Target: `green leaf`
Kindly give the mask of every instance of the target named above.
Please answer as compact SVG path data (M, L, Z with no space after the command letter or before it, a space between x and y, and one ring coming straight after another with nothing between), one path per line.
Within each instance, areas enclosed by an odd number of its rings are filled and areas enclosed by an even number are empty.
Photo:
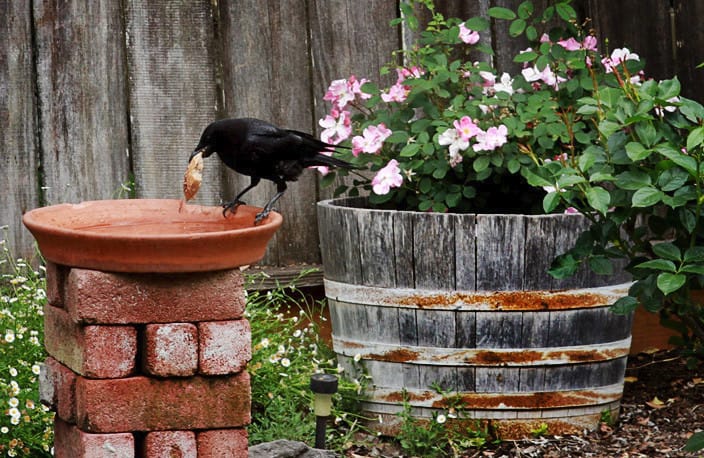
M590 206L601 213L605 215L608 210L608 207L610 203L610 195L608 191L601 187L598 186L589 188L586 194L587 200Z
M686 265L680 269L680 272L689 273L693 273L699 275L704 275L704 265L699 264L697 265Z
M704 142L704 126L701 126L692 130L689 134L687 138L686 149L689 151L694 151L695 148L702 145Z
M656 204L662 200L664 193L656 188L651 186L647 186L636 191L632 198L632 205L635 207L647 207L652 206Z
M656 151L684 169L691 175L696 177L698 172L696 159L674 148L668 144L664 143L655 147Z
M525 1L519 5L517 9L517 13L520 18L523 19L527 19L532 15L534 11L534 7L532 2L530 1Z
M626 315L632 313L636 309L640 302L634 297L630 296L624 296L616 301L611 307L611 311L617 314L622 315Z
M575 11L567 2L563 2L556 5L555 6L558 15L564 20L569 22L575 20L577 16Z
M560 201L560 197L559 193L555 192L550 192L544 197L543 202L543 208L545 213L549 213L553 212L558 205Z
M672 243L668 242L652 245L653 252L659 257L673 261L682 261L682 255L680 250L677 246Z
M664 192L673 191L682 187L687 181L689 177L688 173L680 167L673 167L664 171L658 178L658 185Z
M681 87L680 81L676 78L661 81L658 85L658 90L657 97L663 100L671 99L680 95Z
M651 185L651 178L647 173L640 171L626 171L616 176L614 182L619 188L627 190L637 190L643 187Z
M566 174L566 173L559 176L557 183L559 189L570 187L587 181L581 176L574 174Z
M592 271L600 275L611 275L613 272L613 266L611 262L607 257L603 256L594 256L589 259L589 265Z
M390 143L406 143L408 140L409 136L407 132L402 130L398 131L394 131L391 136L388 137L386 141Z
M704 431L699 431L701 432L694 433L687 441L683 449L684 451L691 452L696 452L700 450L704 449Z
M680 274L664 273L660 273L657 278L657 287L665 296L676 291L682 287L685 283L688 276Z
M538 57L537 53L533 51L529 51L516 55L513 60L513 61L517 63L523 63L530 62L534 60Z
M657 130L651 122L640 122L635 125L635 130L638 137L641 141L646 147L653 147L658 140L660 136Z
M684 262L704 262L704 247L700 246L690 247L685 253L684 256Z
M630 142L625 145L626 152L629 158L634 162L642 160L648 157L652 152L652 150L646 149L641 143L635 142Z
M493 7L488 9L489 16L497 19L512 20L516 18L516 14L511 10L507 8L501 7Z
M509 29L509 35L513 37L517 37L523 33L527 25L525 20L519 18L511 22Z
M635 266L635 268L642 269L646 269L663 271L668 272L675 273L677 269L675 265L672 261L661 259L654 259L652 260L646 261Z
M489 21L482 17L476 16L478 17L473 17L465 21L465 26L469 29L476 31L483 31L489 29Z
M488 168L490 164L490 157L488 156L478 156L473 162L473 168L475 172L480 172Z
M544 178L527 169L522 170L522 174L530 185L535 187L554 186L555 183L551 182Z
M418 143L410 143L405 146L404 146L400 152L400 156L403 157L411 157L415 155L420 149L420 144Z
M552 276L557 279L561 279L566 278L574 274L579 266L579 262L571 255L567 254L557 257L548 271L548 273Z

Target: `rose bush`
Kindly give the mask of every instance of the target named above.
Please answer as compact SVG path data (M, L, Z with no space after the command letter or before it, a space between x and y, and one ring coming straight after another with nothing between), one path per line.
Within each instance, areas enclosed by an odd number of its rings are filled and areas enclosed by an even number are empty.
M558 277L570 275L584 262L598 273L611 273L613 259L625 259L635 281L627 297L615 303L615 310L628 313L639 304L662 315L664 323L677 329L682 337L675 342L697 357L704 355L704 308L695 291L704 288L704 228L702 210L704 203L704 109L700 103L683 97L678 79L656 81L647 77L638 55L625 48L601 53L594 35L582 28L568 0L559 0L539 13L528 0L514 11L496 6L487 11L491 18L508 21L510 36L526 38L530 45L513 58L520 68L511 73L491 66L492 49L483 42L481 33L489 28L489 19L477 17L466 20L442 17L429 0L418 0L402 4L402 23L417 35L416 44L397 53L403 64L389 66L381 73L396 72L396 81L387 88L355 76L334 81L323 99L332 103L330 112L321 122L323 140L350 147L344 158L370 171L372 175L357 174L335 191L355 195L362 189L370 191L369 203L397 209L445 212L496 212L579 211L592 221L592 228L580 237L576 247L556 260L552 273ZM415 10L423 5L432 15L426 28L419 32ZM324 183L333 183L336 172L325 171Z
M372 181L358 175L351 185L338 187L337 194L350 190L353 195L360 188L371 191L370 202L400 209L467 212L484 210L538 213L544 193L525 184L526 171L534 172L547 159L575 153L596 135L596 126L585 122L577 111L579 99L593 95L602 86L615 85L617 81L611 69L628 67L629 74L638 75L640 61L626 49L616 50L603 60L597 51L596 38L578 27L574 10L566 0L537 13L529 1L522 3L516 12L499 7L489 9L489 15L498 20L509 20L511 36L526 36L531 45L513 59L524 68L514 75L490 65L492 50L481 40L480 33L489 27L489 19L477 17L462 21L456 18L445 18L435 10L431 0L402 3L403 19L396 20L415 32L418 28L417 8L426 7L433 17L412 48L397 51L404 64L385 68L382 73L395 72L398 78L390 87L382 88L365 78L352 77L333 81L323 99L331 103L331 111L320 122L323 141L351 147L345 158L374 172ZM321 170L326 176L323 183L332 183L335 175L348 172ZM393 172L386 166L394 160Z

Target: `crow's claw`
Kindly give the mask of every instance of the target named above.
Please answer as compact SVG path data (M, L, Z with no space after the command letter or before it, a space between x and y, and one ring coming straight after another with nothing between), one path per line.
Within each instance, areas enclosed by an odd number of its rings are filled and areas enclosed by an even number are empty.
M223 217L227 217L227 212L229 211L234 214L236 213L238 207L245 204L245 202L238 200L236 200L222 205L223 209Z
M271 209L264 208L262 211L255 216L254 225L258 225L261 221L268 217L269 213L270 213Z

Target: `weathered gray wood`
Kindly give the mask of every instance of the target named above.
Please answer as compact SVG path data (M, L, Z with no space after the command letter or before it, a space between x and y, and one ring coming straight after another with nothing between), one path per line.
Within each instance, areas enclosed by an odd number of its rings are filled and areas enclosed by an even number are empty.
M416 309L407 309L398 309L399 327L399 344L417 346L418 344L418 332L416 314Z
M476 344L477 348L520 348L522 340L522 312L485 312L481 311L476 313Z
M11 253L26 256L32 253L33 238L21 223L22 213L39 205L38 180L39 151L35 136L37 112L34 96L36 78L33 71L33 50L31 44L31 2L0 2L0 34L3 38L0 42L0 90L0 141L4 151L0 155L0 182L5 183L4 189L0 196L0 226L7 226L7 232L0 233L0 239L5 240Z
M447 214L427 213L429 214L418 213L413 215L413 246L415 278L416 288L423 289L453 290L455 286L455 244L453 219L451 215Z
M138 198L180 198L182 194L182 182L189 154L195 147L205 126L216 119L217 108L216 69L214 50L214 23L211 2L206 0L175 3L168 0L158 0L147 3L129 0L124 2L127 39L129 95L132 158ZM201 204L216 204L220 182L218 160L213 156L205 161L202 187L193 202Z
M481 393L488 393L497 392L502 393L519 392L520 368L481 367L480 367L476 367L476 392Z
M229 117L253 117L263 119L281 127L313 133L317 123L313 115L311 68L306 0L288 0L263 3L257 0L219 1L221 33L220 43L223 71L224 113ZM284 222L268 249L262 263L266 265L284 265L296 262L319 263L315 206L317 194L317 171L305 171L296 183L290 183L287 191L275 206L284 215ZM223 190L223 200L230 200L250 183L249 177L226 170L226 185ZM262 206L277 192L274 184L265 180L244 198L250 204Z
M525 230L524 218L519 215L477 215L476 225L477 243L476 249L477 253L476 271L477 275L477 290L522 290L523 286Z
M318 208L320 220L319 232L323 251L323 260L326 266L325 276L330 279L350 283L360 282L362 277L359 249L359 235L356 214L342 211L338 208L328 205L322 205Z
M460 290L471 291L476 290L477 273L476 258L476 216L471 214L453 215L453 223L455 238L455 267L456 289Z
M556 246L562 239L562 231L557 223L555 218L551 216L543 217L525 217L526 230L525 247L525 259L526 259L524 275L524 288L528 290L535 290L552 289L551 285L553 281L552 277L547 273L556 254ZM572 247L570 244L564 248Z
M416 311L418 342L418 346L441 347L446 348L453 347L456 341L455 316L455 312L451 311L442 311L430 309L426 310L420 309Z
M372 335L371 341L393 344L398 344L400 340L398 309L391 307L380 307L366 306L361 308L365 309L367 317L366 324L366 329L360 329L358 333L367 337Z
M413 226L412 213L408 212L393 212L393 219L394 252L395 276L395 286L399 288L412 288L415 286L413 250L409 248L413 246Z
M44 204L111 198L119 193L121 184L129 180L128 142L124 44L120 38L124 36L123 24L119 2L104 0L89 2L72 0L65 2L33 2L37 50L37 83L40 112L40 133L44 194Z
M389 26L389 22L398 16L397 2L385 0L366 0L363 6L359 3L346 0L309 0L310 40L313 64L312 69L312 93L315 100L315 123L330 111L330 104L321 100L333 80L344 79L354 75L359 79L365 78L382 86L394 84L396 76L394 71L384 78L379 77L381 67L391 62L393 51L401 48L400 33ZM334 190L341 183L351 183L350 179L342 180L338 178L333 186L319 190L319 198L332 198Z
M369 286L392 287L396 285L396 267L395 258L390 254L395 252L393 220L393 212L383 212L358 209L357 214L358 231L360 235L360 243L359 248L361 267L362 283Z
M476 347L476 313L467 311L459 311L455 313L455 327L456 331L455 336L456 338L454 347L459 348L472 348Z

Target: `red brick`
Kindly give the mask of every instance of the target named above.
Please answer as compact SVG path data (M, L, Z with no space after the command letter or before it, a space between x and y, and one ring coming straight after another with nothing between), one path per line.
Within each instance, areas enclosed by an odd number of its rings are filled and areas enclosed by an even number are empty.
M74 320L84 323L117 324L126 324L188 322L237 319L243 315L245 302L242 275L238 269L224 271L182 274L127 274L113 273L73 268L68 275L66 290L66 307Z
M48 305L44 307L45 345L47 352L57 360L67 366L75 372L88 377L99 378L112 378L125 377L134 373L136 366L137 344L137 333L136 328L129 326L82 326L75 323L64 309Z
M242 429L223 429L221 430L212 430L199 432L197 436L198 450L198 458L220 458L224 457L231 458L248 458L248 443L246 430Z
M200 373L210 375L221 375L241 372L251 358L251 332L248 320L239 320L208 322L198 322Z
M54 453L56 458L135 458L135 443L134 436L130 433L106 434L94 434L83 432L75 426L56 418L55 425Z
M198 458L196 439L196 434L192 431L159 431L155 432L150 432L145 436L143 458L171 458L175 457L182 458Z
M198 366L198 328L192 323L172 323L170 324L150 324L145 327L144 340L143 360L142 365L143 371L152 375L165 377L174 376L190 376L196 373Z
M48 357L42 366L40 376L40 385L39 389L41 402L54 410L61 419L71 423L75 423L75 385L77 374L51 357Z
M242 427L250 422L250 381L246 371L234 376L224 377L201 377L158 379L141 376L118 379L90 379L79 377L76 383L77 426L87 432L113 432L212 429Z
M47 261L46 266L46 290L48 303L57 307L63 307L64 302L65 286L67 276L70 268L66 266L60 265Z

